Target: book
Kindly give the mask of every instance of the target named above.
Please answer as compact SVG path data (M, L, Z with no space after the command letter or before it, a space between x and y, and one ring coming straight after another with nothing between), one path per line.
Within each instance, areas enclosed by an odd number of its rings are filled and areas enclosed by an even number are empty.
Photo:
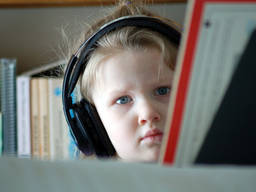
M38 92L39 114L38 118L39 120L39 127L40 147L40 155L41 159L50 159L50 139L49 120L49 96L48 83L48 79L46 78L38 78L38 86L39 92Z
M40 135L39 126L39 86L38 82L39 82L38 78L32 78L30 82L30 108L31 130L31 148L32 158L40 159L40 140L41 139L39 135Z
M172 97L169 106L169 118L166 124L166 130L160 160L163 163L171 164L180 167L193 165L208 133L215 116L221 104L223 98L228 88L241 56L256 25L256 0L193 0L189 2L185 22L185 30L182 38L181 47L179 52L173 87ZM215 138L217 143L219 138Z
M48 84L49 90L49 118L50 140L50 147L51 159L68 159L69 156L68 151L69 153L69 145L70 139L68 133L68 127L64 116L62 104L62 79L58 78L49 78L48 80L49 86Z
M17 149L18 157L22 157L29 158L31 157L31 137L30 130L31 132L30 117L30 77L28 76L18 76L16 81L17 87L17 92L16 90L17 96Z
M3 144L2 135L2 114L0 111L0 157L2 154L2 142Z
M3 144L2 151L3 155L7 155L16 156L17 152L17 142L16 137L17 139L16 116L16 59L13 59L3 58L1 59L0 60L0 72L1 92L0 90L1 97L1 101L2 123L2 130Z

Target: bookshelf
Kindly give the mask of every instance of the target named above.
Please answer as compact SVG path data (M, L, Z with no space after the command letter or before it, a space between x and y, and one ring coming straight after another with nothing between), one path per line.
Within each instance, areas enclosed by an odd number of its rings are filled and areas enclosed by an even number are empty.
M107 5L111 5L115 3L117 1L113 0L12 0L4 1L6 0L1 0L0 3L0 7L40 7L59 6L88 6ZM183 3L188 1L186 0L155 0L151 2L154 4L165 3Z
M73 161L42 162L23 159L19 160L10 158L2 158L0 161L0 177L1 191L16 192L28 192L39 191L37 192L52 191L68 192L72 191L81 192L88 191L92 192L96 191L115 192L128 192L132 191L137 192L165 192L169 191L182 192L235 192L254 192L256 187L256 167L234 167L228 166L216 167L198 167L182 169L175 168L153 164L128 163L112 161L97 161L93 160Z

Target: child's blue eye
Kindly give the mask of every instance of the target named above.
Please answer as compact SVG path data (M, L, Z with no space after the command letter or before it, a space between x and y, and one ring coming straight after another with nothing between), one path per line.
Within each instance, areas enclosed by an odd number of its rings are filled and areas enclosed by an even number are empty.
M169 94L170 90L170 88L168 87L160 87L156 89L156 95L159 95L160 96Z
M123 96L119 98L118 98L116 102L118 104L126 104L132 101L132 99L128 96Z

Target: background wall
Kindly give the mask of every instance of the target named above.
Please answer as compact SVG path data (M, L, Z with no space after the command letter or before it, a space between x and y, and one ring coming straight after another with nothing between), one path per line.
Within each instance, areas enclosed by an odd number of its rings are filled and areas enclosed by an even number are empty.
M63 38L61 34L61 29L68 31L68 35L73 37L81 31L81 24L90 20L102 16L110 7L91 6L87 7L63 7L33 8L0 8L0 58L5 57L13 57L17 58L17 74L21 73L39 66L53 62L62 58L61 50L63 50ZM186 7L186 3L171 3L167 4L158 4L150 6L149 8L162 15L170 18L183 25L183 23Z

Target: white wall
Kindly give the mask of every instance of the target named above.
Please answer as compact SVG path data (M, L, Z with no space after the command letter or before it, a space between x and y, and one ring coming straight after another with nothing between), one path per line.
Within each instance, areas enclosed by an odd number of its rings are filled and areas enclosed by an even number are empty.
M102 15L109 7L99 7L92 6L88 7L76 7L32 8L5 8L0 9L0 57L16 57L18 61L17 72L20 73L29 70L34 67L49 63L57 60L59 55L58 46L60 46L63 37L61 36L60 29L64 27L72 34L76 34L80 29L82 21L86 22L89 19L94 19L97 17ZM181 24L183 23L186 6L185 2L176 4L156 4L149 8L162 15L173 19Z

